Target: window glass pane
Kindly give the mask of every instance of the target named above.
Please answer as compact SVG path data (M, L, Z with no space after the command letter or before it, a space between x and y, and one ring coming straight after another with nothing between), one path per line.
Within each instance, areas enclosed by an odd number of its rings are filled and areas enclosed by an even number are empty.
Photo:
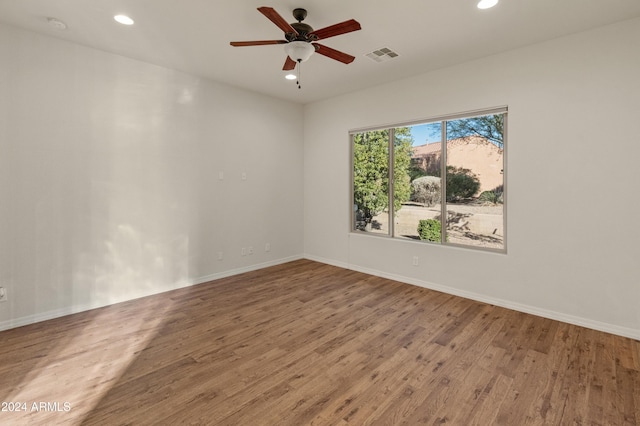
M395 176L394 194L399 205L395 218L394 236L429 242L441 242L441 186L440 182L441 166L441 122L396 128L395 161L396 165ZM397 196L402 193L402 197Z
M493 114L476 117L447 121L446 162L446 205L447 219L446 232L447 242L487 248L504 249L504 197L503 193L504 181L503 171L504 137L504 114Z
M399 238L432 243L451 244L496 250L505 250L505 229L504 158L506 113L505 109L488 110L482 115L466 117L460 114L433 122L351 134L353 156L352 231L389 235Z
M354 220L353 229L368 232L389 234L389 130L377 130L353 134L353 188Z

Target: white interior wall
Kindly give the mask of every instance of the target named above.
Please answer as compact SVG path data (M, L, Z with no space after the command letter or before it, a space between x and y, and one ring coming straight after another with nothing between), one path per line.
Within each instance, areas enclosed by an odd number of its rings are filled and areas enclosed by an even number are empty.
M638 207L635 168L639 152L634 124L640 112L638 83L640 20L633 20L306 106L304 120L297 106L173 71L0 25L0 215L0 284L9 289L9 302L0 304L0 329L74 311L116 302L294 258L304 250L307 257L638 338L640 327L637 245L640 230L633 222ZM508 255L350 235L348 130L500 105L509 105L508 192ZM242 257L239 248L254 245L255 255ZM420 267L410 266L413 255L420 256ZM262 250L267 241L273 246L269 253Z
M0 304L0 329L143 296L300 257L303 250L302 155L303 115L299 106L167 69L5 26L0 26L0 285L7 288L10 301ZM241 248L254 247L254 253L241 256Z
M640 228L634 219L640 207L637 188L639 149L637 124L640 113L640 48L640 20L635 19L365 90L305 106L304 154L305 162L305 253L307 257L505 306L640 339L640 269L639 254ZM507 162L507 255L360 235L350 234L349 130L505 105L509 107ZM419 256L420 264L412 267L412 256Z

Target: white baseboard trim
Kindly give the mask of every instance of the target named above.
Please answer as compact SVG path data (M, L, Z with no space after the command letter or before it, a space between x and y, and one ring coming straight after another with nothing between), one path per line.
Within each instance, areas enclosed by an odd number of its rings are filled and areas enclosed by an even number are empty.
M338 267L345 269L352 269L348 263L335 261L335 260L317 256L304 254L304 258L310 260Z
M297 260L303 259L304 255L297 255L288 257L221 272L191 279L183 282L177 283L172 289L150 293L141 297L145 297L166 292L177 289L197 285L216 280L236 275L286 263ZM11 329L65 316L93 309L109 306L114 303L107 304L76 305L21 317L0 322L0 331Z
M252 265L246 267L238 268L209 275L200 277L191 281L181 286L184 287L196 285L236 275L261 269L286 263L297 260L303 259L304 255L297 255Z
M76 305L72 306L30 315L4 321L0 322L0 331L16 328L44 321L72 314L102 307L101 305Z
M509 309L571 324L587 328L633 339L640 340L640 330L592 320L524 304L519 303L458 289L421 280L345 263L306 254L304 258L360 272L370 275L376 276L449 294Z

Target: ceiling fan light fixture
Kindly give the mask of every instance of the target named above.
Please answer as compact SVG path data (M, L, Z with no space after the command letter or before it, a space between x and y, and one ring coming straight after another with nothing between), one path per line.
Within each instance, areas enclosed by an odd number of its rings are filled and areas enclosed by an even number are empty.
M488 9L493 7L497 4L499 0L480 0L477 5L478 8L481 9Z
M302 41L292 41L284 46L285 51L290 58L299 63L308 60L311 55L315 52L315 47L310 43Z
M297 76L294 74L290 74L292 73L285 75L285 78L288 80L293 80L297 79Z

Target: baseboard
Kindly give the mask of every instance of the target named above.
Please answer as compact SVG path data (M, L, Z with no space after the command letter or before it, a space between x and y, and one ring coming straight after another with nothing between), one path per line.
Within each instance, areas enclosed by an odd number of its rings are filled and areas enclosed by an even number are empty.
M221 272L200 277L185 285L183 287L201 284L207 282L229 277L232 276L261 269L286 263L297 260L303 259L304 255L297 255L279 259L273 261L265 262L244 267Z
M345 269L352 269L350 265L348 263L344 262L339 262L332 259L325 258L317 256L305 254L303 258L321 263L330 265L338 267ZM370 275L374 275L376 274L372 274Z
M640 340L640 330L624 327L580 317L502 299L490 297L480 294L404 276L389 273L377 270L334 261L311 255L305 255L306 259L312 260L331 265L389 279L400 282L425 288L497 306L554 320L633 339Z
M0 322L0 331L16 328L32 324L81 312L99 308L106 305L76 305L26 316L8 320Z
M304 258L302 255L297 255L275 260L247 266L204 276L177 283L173 289L150 293L140 297L145 297L170 291L177 289L196 285L236 275L286 263ZM112 304L93 304L91 305L76 305L26 316L0 322L0 331L11 329L53 319L68 315L99 308L111 305Z

